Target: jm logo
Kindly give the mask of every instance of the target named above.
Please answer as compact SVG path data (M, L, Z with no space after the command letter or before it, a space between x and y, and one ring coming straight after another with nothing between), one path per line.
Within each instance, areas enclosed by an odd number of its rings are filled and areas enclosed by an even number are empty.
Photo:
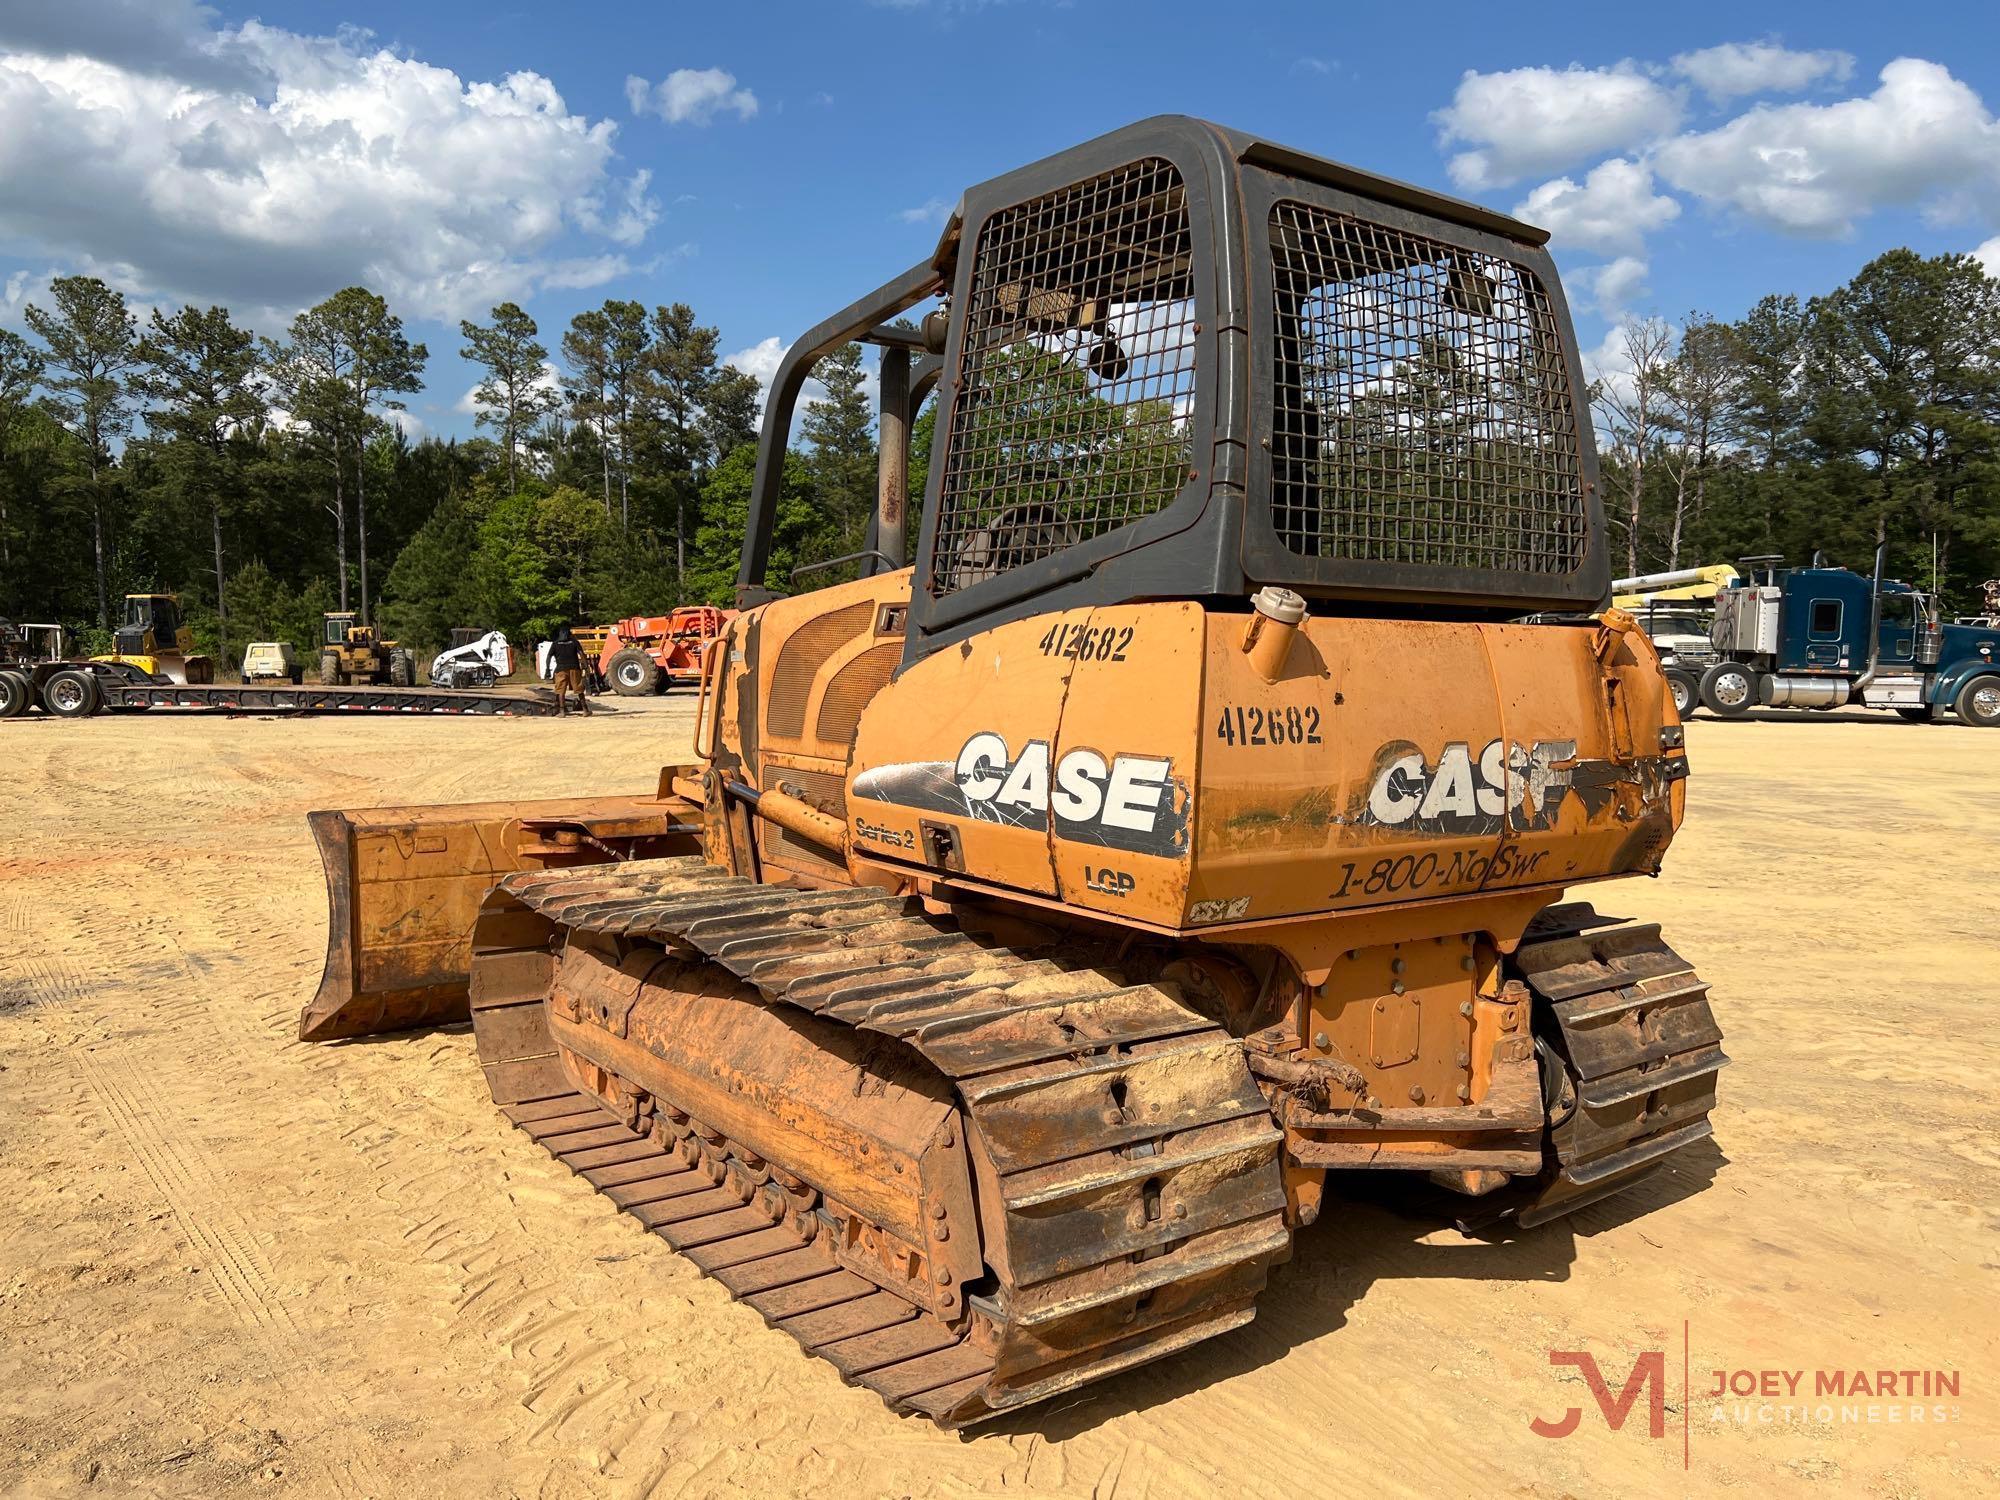
M1610 1430L1620 1432L1642 1392L1648 1395L1649 1434L1653 1439L1665 1436L1665 1355L1658 1350L1640 1354L1629 1377L1615 1397L1593 1355L1582 1351L1551 1351L1548 1358L1552 1366L1572 1366L1580 1371ZM1567 1438L1576 1431L1582 1419L1581 1408L1571 1407L1556 1422L1534 1417L1530 1428L1539 1436L1552 1439Z

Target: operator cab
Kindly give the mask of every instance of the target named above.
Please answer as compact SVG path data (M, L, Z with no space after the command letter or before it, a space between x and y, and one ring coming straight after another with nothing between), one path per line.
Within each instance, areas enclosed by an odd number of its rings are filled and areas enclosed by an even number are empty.
M124 620L114 634L114 648L120 654L143 655L159 650L172 650L177 643L181 620L177 602L172 596L159 594L134 594L126 596Z
M348 641L350 632L359 616L353 612L327 614L324 618L324 644L330 646L344 646Z
M1721 652L1767 660L1769 665L1791 672L1856 675L1870 667L1925 667L1938 662L1942 631L1935 596L1895 579L1872 579L1842 567L1828 567L1817 554L1810 567L1786 567L1781 556L1757 556L1740 561L1741 579L1718 592L1714 640ZM1870 621L1876 620L1879 649L1871 653Z
M1481 208L1196 120L1162 116L971 188L947 224L935 256L809 332L793 346L772 383L738 586L745 604L764 597L786 432L812 365L853 338L872 341L900 359L927 354L907 388L935 381L940 400L909 604L905 665L970 635L1026 616L1151 599L1245 600L1268 584L1296 591L1319 613L1501 621L1598 610L1611 594L1594 450L1574 337L1543 231ZM898 314L940 297L920 334L891 326Z

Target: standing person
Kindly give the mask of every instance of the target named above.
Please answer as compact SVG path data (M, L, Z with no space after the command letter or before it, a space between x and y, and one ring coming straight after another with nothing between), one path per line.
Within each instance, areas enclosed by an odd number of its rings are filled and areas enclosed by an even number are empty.
M590 716L590 711L584 685L582 649L568 625L560 624L555 627L550 646L550 660L560 716L569 716L568 694L574 690L582 716Z

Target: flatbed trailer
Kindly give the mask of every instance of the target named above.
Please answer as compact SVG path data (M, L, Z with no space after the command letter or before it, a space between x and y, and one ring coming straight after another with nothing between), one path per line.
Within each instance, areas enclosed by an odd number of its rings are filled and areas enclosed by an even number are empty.
M11 706L0 708L1 718L38 708L57 717L81 717L101 711L202 711L232 713L382 713L514 716L550 716L558 710L552 698L512 689L457 690L429 687L263 683L186 685L163 681L123 664L47 660L5 665L0 671L19 681L21 692L0 694Z
M500 690L453 690L418 687L246 684L191 687L171 685L118 685L102 688L102 708L129 710L161 709L307 713L366 712L548 716L557 712L555 702Z

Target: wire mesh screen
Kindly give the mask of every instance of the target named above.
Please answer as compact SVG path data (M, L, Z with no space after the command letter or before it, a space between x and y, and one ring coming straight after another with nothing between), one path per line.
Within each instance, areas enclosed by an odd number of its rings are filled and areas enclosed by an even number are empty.
M1282 543L1297 553L1320 558L1565 575L1581 565L1587 544L1576 418L1557 322L1538 278L1517 264L1300 202L1280 201L1273 209L1270 228L1275 288L1272 522Z
M1099 536L1164 507L1179 490L1188 472L1195 377L1191 234L1184 190L1178 172L1165 160L1147 159L994 214L980 232L963 329L959 379L940 494L930 587L941 596Z

